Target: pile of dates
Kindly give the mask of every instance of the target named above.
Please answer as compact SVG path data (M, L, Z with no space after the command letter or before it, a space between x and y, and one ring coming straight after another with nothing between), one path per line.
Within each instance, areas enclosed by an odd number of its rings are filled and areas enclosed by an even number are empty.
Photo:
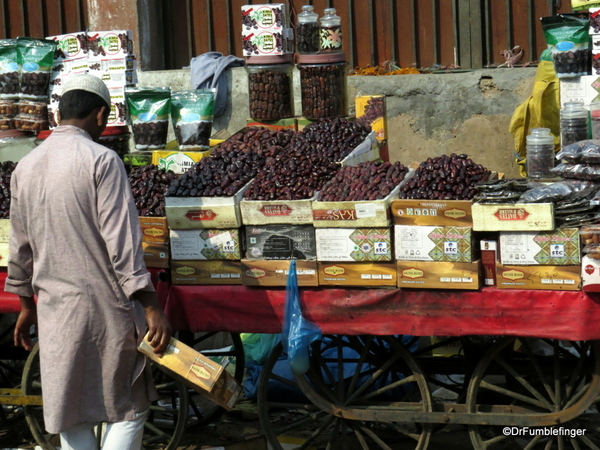
M407 199L471 200L477 193L475 186L477 183L488 179L490 172L480 164L476 164L465 154L458 155L454 154L433 158L429 158L420 164L414 175L400 190L400 198Z
M129 175L129 180L138 214L143 217L160 217L165 216L165 203L164 198L170 184L176 177L172 171L167 171L160 169L155 165L151 164L144 166L138 166L134 167Z
M337 163L345 158L357 146L363 141L371 130L359 124L342 118L323 119L309 125L292 139L290 145L280 157L268 160L263 170L258 174L250 187L244 194L244 199L265 201L276 200L295 200L312 198L315 192L321 190L325 184L333 178L341 166Z
M346 166L339 170L334 178L325 187L318 195L318 201L354 201L383 199L389 195L393 189L403 181L408 171L406 167L399 162L394 163L378 161L379 162L365 162L355 166Z
M0 163L0 219L6 219L10 218L10 206L11 196L10 187L11 177L14 170L17 164L10 161Z
M290 130L273 131L260 127L255 128L245 128L234 135L213 152L211 156L202 159L180 177L171 183L167 195L179 197L191 197L208 196L213 197L232 196L242 187L259 173L268 160L274 160L290 142L295 132Z

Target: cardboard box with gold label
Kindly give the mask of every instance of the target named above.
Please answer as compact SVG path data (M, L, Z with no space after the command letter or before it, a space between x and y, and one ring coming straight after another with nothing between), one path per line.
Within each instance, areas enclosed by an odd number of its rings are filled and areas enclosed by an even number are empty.
M169 268L169 248L168 244L162 243L158 243L142 242L142 246L144 257L144 261L147 267L154 268Z
M348 262L357 261L392 261L392 230L389 226L388 228L320 228L315 229L317 252L317 261L344 261Z
M375 262L369 263L359 262L319 262L318 267L319 285L326 286L397 286L397 270L395 262Z
M398 275L398 287L403 288L455 289L478 290L481 286L482 281L481 272L481 263L479 259L477 261L465 263L445 262L401 261L397 261Z
M146 242L165 243L169 243L169 230L166 217L139 217L140 224L142 232L142 240Z
M241 285L241 263L237 261L209 260L207 261L171 261L170 265L171 269L171 282L175 285Z
M201 230L170 230L170 238L171 256L173 260L237 260L241 259L241 246L239 229L203 229Z
M397 260L406 261L435 261L458 262L469 262L473 261L472 236L472 229L465 227L444 227L422 226L412 226L394 225L395 255Z
M214 228L222 229L233 228L239 228L242 224L239 204L246 189L250 186L250 182L233 196L227 197L165 197L165 208L168 225L172 229L191 229Z
M461 200L428 200L406 199L392 200L391 207L391 212L395 224L400 225L418 225L441 226L450 226L471 227L473 223L471 210L472 202Z
M553 231L531 232L500 232L500 262L505 265L578 265L581 261L579 228L563 228Z
M191 388L227 409L231 410L242 392L242 387L233 376L229 374L224 367L174 338L171 338L168 348L161 357L156 354L145 337L137 349L147 356L165 371Z
M386 95L377 94L375 95L360 95L355 98L355 111L357 122L370 126L375 133L378 141L387 140L387 127L386 104Z
M241 259L242 275L242 284L249 286L286 286L289 270L290 260L255 260ZM299 286L318 286L317 265L316 261L296 260L297 279Z
M502 289L520 289L543 290L561 290L576 291L580 289L581 279L581 268L579 265L569 266L526 266L504 265L498 263L496 267L496 276L497 288Z
M210 156L211 152L210 150L204 151L186 151L156 150L152 152L152 164L157 165L159 169L170 170L177 174L182 174L192 167L203 158Z
M554 221L553 204L549 203L497 204L486 204L474 203L472 207L473 221L473 227L474 231L549 231L554 230Z
M313 223L312 210L312 203L315 198L302 200L274 200L270 201L250 200L241 199L240 204L240 208L243 225L290 224L299 225L310 225Z

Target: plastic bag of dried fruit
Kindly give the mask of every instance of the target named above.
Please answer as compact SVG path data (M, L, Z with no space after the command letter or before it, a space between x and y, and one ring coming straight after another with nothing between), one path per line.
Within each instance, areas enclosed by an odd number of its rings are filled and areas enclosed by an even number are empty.
M19 77L21 68L18 59L17 40L7 39L5 40L0 40L0 98L5 99L11 99L15 100L19 98Z
M171 90L167 87L161 88L128 88L125 93L129 111L130 123L134 138L134 142L137 150L158 149L164 149L166 145L168 129L169 118L171 111Z
M20 85L20 93L19 98L25 100L47 101L53 61L56 48L56 44L54 41L42 39L36 39L25 37L17 37L17 45L19 60L21 66Z
M174 131L180 150L208 149L212 128L213 118L215 107L216 89L198 89L192 90L174 92L171 97L172 101L171 113Z

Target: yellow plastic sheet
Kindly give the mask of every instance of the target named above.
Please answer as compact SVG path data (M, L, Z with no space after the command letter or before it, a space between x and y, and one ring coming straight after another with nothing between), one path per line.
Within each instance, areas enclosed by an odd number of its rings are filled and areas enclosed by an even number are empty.
M555 148L557 149L560 141L560 121L559 117L560 105L559 80L556 75L552 61L540 61L535 78L533 91L532 95L515 109L508 131L513 134L514 140L516 161L519 166L521 175L526 177L526 138L530 129L539 127L548 128L554 137Z

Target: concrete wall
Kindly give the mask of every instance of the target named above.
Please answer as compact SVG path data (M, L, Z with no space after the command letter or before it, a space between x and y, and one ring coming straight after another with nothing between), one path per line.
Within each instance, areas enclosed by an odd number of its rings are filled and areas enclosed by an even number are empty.
M491 170L503 172L510 176L519 176L513 158L514 147L512 136L507 130L515 108L531 95L536 68L519 69L486 69L459 73L373 77L355 76L348 77L347 87L349 103L349 114L354 114L353 100L356 95L369 94L385 94L387 98L389 159L407 164L443 154L465 153ZM244 126L248 115L247 75L244 68L235 68L228 74L229 104L225 115L215 120L214 130L232 134ZM190 76L188 70L140 72L138 86L171 86L172 90L190 89ZM295 116L301 116L298 73L294 72Z

